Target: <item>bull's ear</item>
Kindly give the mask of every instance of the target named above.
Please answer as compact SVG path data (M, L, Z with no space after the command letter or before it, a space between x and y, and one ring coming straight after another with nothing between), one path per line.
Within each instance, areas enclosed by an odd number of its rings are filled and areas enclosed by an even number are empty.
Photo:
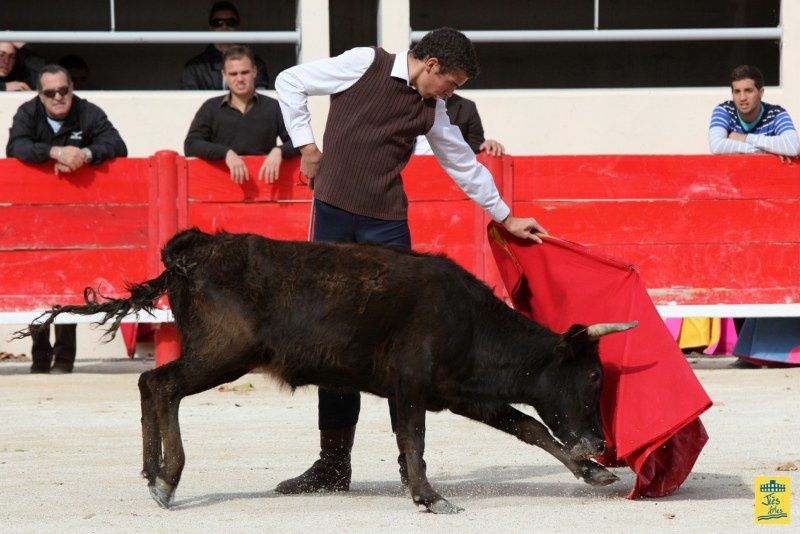
M562 357L568 357L578 355L584 353L586 348L592 345L596 345L597 341L592 339L589 335L587 326L580 324L573 324L567 331L563 333L556 347L555 352Z

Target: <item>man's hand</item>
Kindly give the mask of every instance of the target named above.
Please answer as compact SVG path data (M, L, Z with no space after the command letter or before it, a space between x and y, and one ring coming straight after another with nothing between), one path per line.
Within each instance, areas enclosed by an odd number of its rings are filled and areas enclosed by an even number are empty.
M314 183L323 154L314 143L313 143L300 147L301 157L301 171L308 179L309 188L313 190L314 188Z
M529 239L537 243L542 243L542 240L537 236L535 232L541 233L546 235L548 232L533 218L519 218L509 215L502 223L505 228L514 236L525 239Z
M31 89L26 83L19 81L10 81L6 83L6 91L31 91Z
M242 158L232 150L228 150L225 158L225 162L230 171L230 176L233 181L238 184L241 184L245 181L250 179L248 168Z
M50 158L56 160L56 173L69 173L75 171L86 163L86 158L84 153L80 148L72 146L57 147L53 146L50 151Z
M278 179L280 167L282 159L282 152L280 147L274 147L265 158L265 159L259 172L259 178L270 184L274 183Z
M63 174L68 174L72 172L72 170L67 166L63 164L56 162L55 165L55 173L56 175Z
M746 134L734 132L731 132L728 134L728 138L731 139L742 142L745 142L746 138Z
M783 163L790 164L794 162L794 161L798 159L798 157L779 155L780 162Z
M502 156L505 152L505 148L502 144L495 140L487 139L480 145L479 150L480 152L486 151L487 154L491 156Z

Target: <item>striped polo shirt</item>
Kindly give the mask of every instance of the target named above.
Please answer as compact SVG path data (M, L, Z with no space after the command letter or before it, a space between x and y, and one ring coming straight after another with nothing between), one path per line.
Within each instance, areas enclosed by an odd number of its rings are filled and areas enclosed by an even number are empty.
M727 131L745 134L759 134L769 136L780 135L787 131L796 129L787 111L780 106L762 102L763 110L760 118L750 130L746 131L739 117L738 112L733 101L729 100L717 106L713 111L711 119L710 128L721 127Z

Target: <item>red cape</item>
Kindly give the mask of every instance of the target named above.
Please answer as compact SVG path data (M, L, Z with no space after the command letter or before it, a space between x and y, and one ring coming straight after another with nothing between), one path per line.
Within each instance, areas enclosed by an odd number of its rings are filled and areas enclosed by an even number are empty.
M542 236L544 244L537 245L516 238L493 222L489 227L489 242L502 278L516 309L537 322L556 332L564 332L573 323L585 324L638 321L638 326L630 331L601 337L600 352L604 375L601 409L608 452L599 460L605 465L615 466L628 465L637 473L636 485L627 497L663 497L677 490L690 472L708 437L699 417L712 403L659 315L634 267L609 256L589 251L586 247L549 236Z

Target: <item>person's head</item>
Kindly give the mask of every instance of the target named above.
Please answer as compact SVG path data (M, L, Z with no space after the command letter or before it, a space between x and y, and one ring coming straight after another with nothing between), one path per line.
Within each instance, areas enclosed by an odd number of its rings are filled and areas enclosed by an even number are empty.
M758 68L747 65L740 65L733 70L731 74L731 80L732 98L737 109L741 115L750 114L760 109L760 105L764 92L764 79L762 74Z
M238 97L245 98L249 98L255 92L255 81L257 73L253 52L249 47L242 45L234 45L227 49L223 56L223 65L222 74L231 93Z
M471 41L462 33L449 27L444 27L432 31L425 35L411 50L412 57L424 63L423 69L416 81L417 90L423 98L446 98L452 95L454 91L469 79L478 75L479 71L477 56Z
M58 64L66 69L70 74L73 84L75 90L85 90L90 88L88 79L89 77L89 68L86 62L80 56L74 55L69 55L60 59Z
M213 31L234 31L238 30L240 23L240 17L237 9L234 4L228 1L219 1L214 3L210 11L208 20L209 28Z
M17 55L16 47L10 42L0 42L0 78L3 78L9 75L14 68Z
M73 101L73 88L71 76L66 69L58 65L50 65L43 67L39 73L37 80L37 90L41 101L44 106L49 117L59 120L63 120L68 114L71 108Z

